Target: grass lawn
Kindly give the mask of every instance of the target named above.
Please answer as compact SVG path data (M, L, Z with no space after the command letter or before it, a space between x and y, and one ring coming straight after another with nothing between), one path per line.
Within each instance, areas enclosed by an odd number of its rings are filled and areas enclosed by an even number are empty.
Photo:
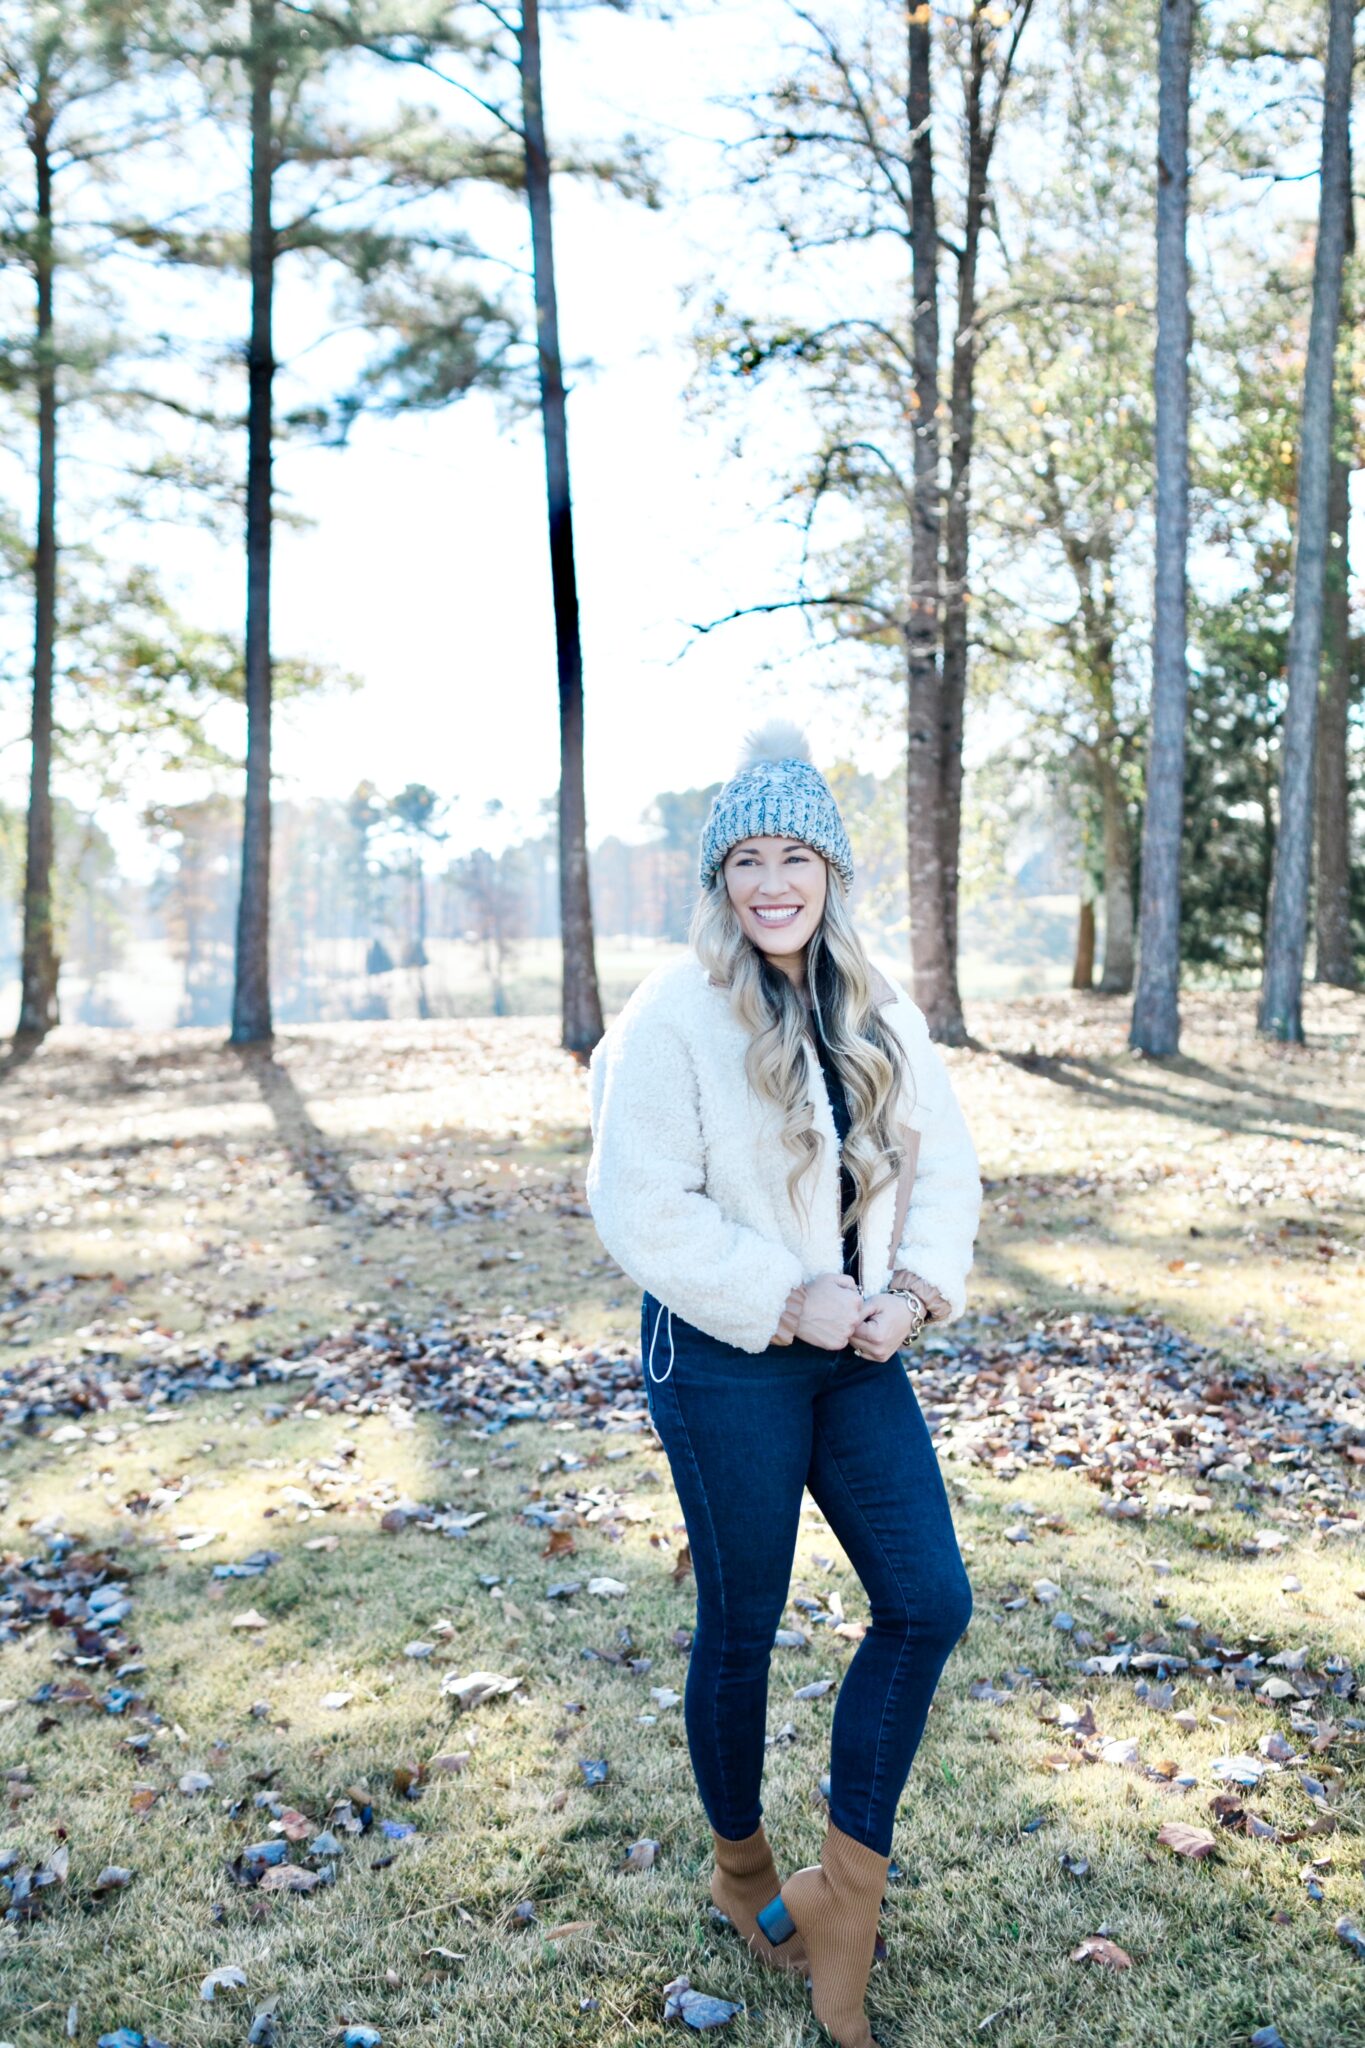
M680 1706L693 1601L677 1507L638 1387L638 1293L599 1249L582 1200L586 1084L540 1018L299 1030L265 1056L228 1052L215 1035L63 1032L0 1076L0 1638L0 1739L9 1776L0 1843L19 1902L0 1926L0 2040L25 2048L130 2029L172 2044L326 2044L354 2025L421 2048L666 2041L663 1987L676 1977L741 2006L720 2037L775 2048L819 2042L803 1986L765 1973L708 1909L709 1835L691 1784ZM882 2043L1226 2048L1273 2024L1289 2048L1365 2043L1365 1960L1335 1928L1365 1920L1365 1545L1362 1000L1313 993L1307 1052L1256 1046L1248 997L1192 999L1183 1059L1155 1065L1124 1053L1125 1007L1062 995L972 1009L978 1045L951 1057L988 1186L972 1313L912 1364L940 1444L977 1599L903 1799L870 2007ZM783 1868L817 1853L832 1700L793 1694L847 1666L867 1607L839 1549L808 1501L787 1619L809 1642L774 1651L765 1809ZM108 1628L72 1630L98 1586L127 1587ZM444 1685L483 1671L516 1683L465 1709ZM1213 1853L1192 1859L1157 1840L1170 1821L1208 1832ZM1069 1958L1094 1935L1119 1945L1128 1968ZM243 1852L266 1842L301 1874L281 1881ZM200 1996L214 1970L245 1977Z

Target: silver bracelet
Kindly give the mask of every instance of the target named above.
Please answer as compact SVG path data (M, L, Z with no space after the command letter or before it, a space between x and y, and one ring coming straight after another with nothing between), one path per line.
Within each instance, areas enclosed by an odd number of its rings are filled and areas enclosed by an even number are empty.
M911 1307L914 1317L911 1328L903 1342L912 1343L918 1339L928 1318L928 1310L922 1299L913 1290L906 1288L889 1288L885 1290L891 1295L904 1301Z

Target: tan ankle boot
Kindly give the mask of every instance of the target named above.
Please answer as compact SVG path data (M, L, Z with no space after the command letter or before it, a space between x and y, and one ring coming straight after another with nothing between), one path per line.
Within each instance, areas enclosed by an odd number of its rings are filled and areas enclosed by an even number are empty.
M779 1897L779 1879L762 1823L749 1837L736 1841L714 1834L715 1866L711 1881L711 1896L716 1906L726 1914L757 1959L774 1968L804 1972L807 1968L807 1949L798 1934L775 1948L757 1925L757 1911Z
M819 1864L796 1871L781 1888L781 1905L765 1911L758 1932L768 1932L782 1944L781 1928L789 1919L807 1947L814 2014L841 2048L876 2048L863 2007L875 1946L879 1912L890 1860L829 1823Z

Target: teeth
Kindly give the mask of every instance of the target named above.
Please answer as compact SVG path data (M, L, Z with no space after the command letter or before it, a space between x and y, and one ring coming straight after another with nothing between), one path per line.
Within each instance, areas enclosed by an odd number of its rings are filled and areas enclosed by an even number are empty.
M789 922L799 914L799 908L793 908L777 911L755 908L755 915L763 922L771 924L779 924Z

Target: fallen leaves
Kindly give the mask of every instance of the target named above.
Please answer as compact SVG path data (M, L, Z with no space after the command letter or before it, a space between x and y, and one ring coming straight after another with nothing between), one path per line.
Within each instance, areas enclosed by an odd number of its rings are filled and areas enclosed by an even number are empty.
M1347 1949L1361 1960L1365 1960L1365 1937L1357 1925L1348 1917L1342 1916L1335 1922L1334 1931L1338 1938Z
M822 1677L794 1690L791 1697L804 1701L822 1698L832 1690L837 1682L833 1677Z
M1132 1966L1132 1957L1107 1936L1094 1935L1085 1938L1070 1954L1070 1960L1077 1963L1092 1962L1104 1968L1116 1971L1126 1970Z
M463 1711L474 1707L489 1699L515 1692L523 1681L519 1676L510 1676L480 1669L464 1675L454 1672L447 1673L441 1684L441 1694L455 1700L458 1710Z
M307 1870L300 1866L284 1862L266 1868L259 1879L258 1888L261 1892L283 1891L309 1893L325 1880L320 1872Z
M690 2027L699 2031L726 2024L744 2009L739 2003L718 1998L694 1989L686 1976L679 1976L664 1987L664 2020L681 2019Z
M1243 1754L1216 1759L1211 1766L1211 1772L1214 1777L1249 1788L1257 1786L1265 1774L1266 1765L1261 1759Z
M1228 1364L1216 1352L1157 1317L1053 1311L1037 1316L1022 1340L1007 1331L956 1339L943 1336L916 1360L916 1390L941 1454L983 1465L1005 1478L1030 1467L1071 1469L1115 1492L1105 1511L1126 1520L1158 1509L1209 1512L1212 1495L1184 1492L1145 1502L1140 1491L1175 1474L1243 1486L1254 1476L1254 1466L1276 1459L1308 1478L1322 1470L1333 1487L1343 1461L1359 1465L1361 1418L1357 1369L1349 1363L1300 1367L1278 1362L1271 1373ZM1270 1556L1283 1546L1283 1531L1267 1531L1247 1540L1248 1555ZM1033 1534L1023 1523L1004 1532L1008 1541L1026 1544ZM1347 1527L1360 1527L1360 1517L1344 1505L1332 1517ZM1221 1427L1209 1431L1204 1420L1214 1405Z
M218 1990L245 1989L247 1984L246 1972L239 1966L224 1965L209 1973L203 1980L200 1987L200 1997L202 2001L213 2002Z
M48 1893L55 1893L66 1884L69 1873L70 1850L66 1843L59 1843L44 1863L35 1866L21 1862L16 1851L8 1850L0 1852L0 1882L6 1898L6 1918L16 1922L33 1918L40 1909Z
M1217 1848L1216 1837L1206 1830L1178 1821L1169 1821L1158 1830L1157 1841L1179 1855L1194 1860L1203 1860L1213 1855Z

